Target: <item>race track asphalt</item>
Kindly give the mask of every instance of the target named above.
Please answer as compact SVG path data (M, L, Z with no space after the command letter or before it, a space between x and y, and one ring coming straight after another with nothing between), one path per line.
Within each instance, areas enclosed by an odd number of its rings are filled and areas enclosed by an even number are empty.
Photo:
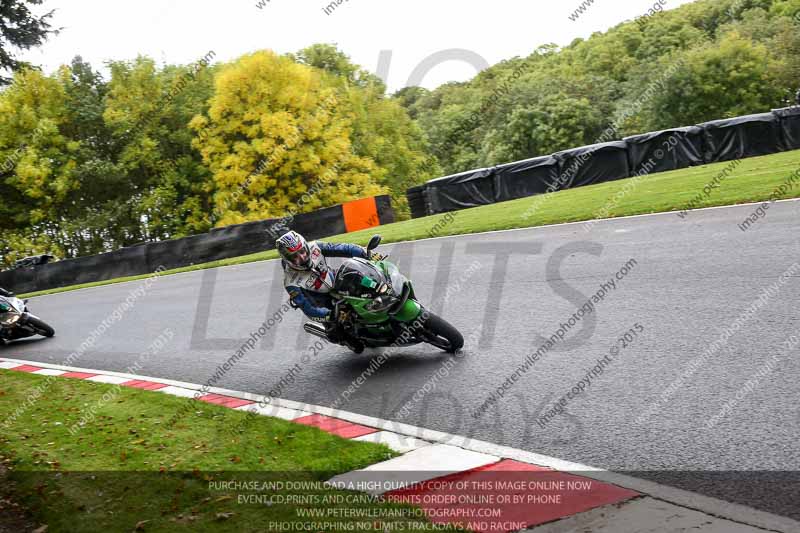
M800 258L800 201L774 203L766 217L744 233L737 225L755 209L751 205L691 212L683 219L673 213L579 224L428 240L383 247L414 281L418 296L460 329L468 340L464 353L454 358L425 345L396 351L340 405L342 409L480 439L652 479L800 520L800 410L800 347L793 347L792 335L800 337L800 263L787 279L779 280ZM138 374L204 384L285 301L277 262L269 261L160 278L107 328L72 366L124 372L165 329L175 336L158 354L145 358ZM301 312L292 311L214 385L263 394L273 390L290 399L329 407L370 365L377 352L355 356L339 346L317 351L301 329ZM144 282L140 281L34 298L30 309L57 327L54 339L21 341L0 349L0 356L60 364ZM533 352L595 294L627 264L629 270L603 298L525 372L480 417L473 414ZM540 416L589 374L605 355L610 357L582 394L568 401L565 412L541 424ZM628 347L617 340L631 329L638 333Z

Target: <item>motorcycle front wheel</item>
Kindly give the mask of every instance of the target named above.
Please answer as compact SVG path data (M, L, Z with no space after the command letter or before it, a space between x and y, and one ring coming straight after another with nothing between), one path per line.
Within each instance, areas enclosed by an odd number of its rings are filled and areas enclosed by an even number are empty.
M423 334L426 342L443 350L450 353L456 353L463 347L464 341L463 337L458 330L444 319L432 313L428 313L428 319L422 324Z
M33 317L28 317L27 323L35 330L37 334L46 337L53 337L55 334L55 330L49 325L43 321L37 318Z

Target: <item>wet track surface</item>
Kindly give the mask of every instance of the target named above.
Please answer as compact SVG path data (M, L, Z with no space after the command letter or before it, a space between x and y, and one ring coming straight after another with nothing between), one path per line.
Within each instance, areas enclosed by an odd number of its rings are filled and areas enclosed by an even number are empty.
M382 247L414 281L418 296L463 331L468 344L457 358L425 346L399 349L341 404L342 409L512 446L602 468L626 472L798 519L799 476L786 473L800 469L800 345L787 351L792 334L800 337L800 263L784 281L779 278L800 260L800 202L780 202L746 233L736 226L754 210L751 205L689 213L684 220L672 214L603 221L590 228L580 224L440 239ZM72 366L124 372L167 327L175 336L160 353L145 360L139 374L204 384L285 301L277 262L272 261L160 278L103 332ZM328 406L366 370L377 351L356 356L341 347L312 348L314 340L301 332L301 313L297 310L272 328L215 386L265 394L274 389L284 398ZM31 310L57 327L54 339L21 341L0 349L0 356L61 364L144 282L133 282L31 299ZM472 416L519 366L596 294L603 297L533 364L479 417ZM541 421L552 405L580 382L615 348L614 354L581 395L568 401L565 412ZM632 342L618 340L633 328Z

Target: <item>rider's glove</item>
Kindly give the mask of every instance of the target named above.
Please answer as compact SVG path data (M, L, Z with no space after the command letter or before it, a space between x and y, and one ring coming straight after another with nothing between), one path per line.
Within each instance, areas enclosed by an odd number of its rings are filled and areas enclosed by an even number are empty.
M369 256L369 260L372 261L382 261L384 260L389 256L375 252L371 252Z

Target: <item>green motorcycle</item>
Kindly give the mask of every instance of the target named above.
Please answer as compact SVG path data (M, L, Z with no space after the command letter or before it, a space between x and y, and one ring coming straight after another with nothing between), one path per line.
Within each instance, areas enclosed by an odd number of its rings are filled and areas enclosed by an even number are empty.
M460 332L445 320L425 309L415 296L411 281L402 274L394 264L385 260L375 261L356 258L345 261L336 273L331 292L334 304L333 315L341 326L352 336L371 348L411 346L422 343L428 343L447 352L455 353L463 347L464 341ZM306 332L329 341L326 328L319 323L307 323L304 327ZM370 254L381 243L381 237L377 235L370 240L367 249Z

